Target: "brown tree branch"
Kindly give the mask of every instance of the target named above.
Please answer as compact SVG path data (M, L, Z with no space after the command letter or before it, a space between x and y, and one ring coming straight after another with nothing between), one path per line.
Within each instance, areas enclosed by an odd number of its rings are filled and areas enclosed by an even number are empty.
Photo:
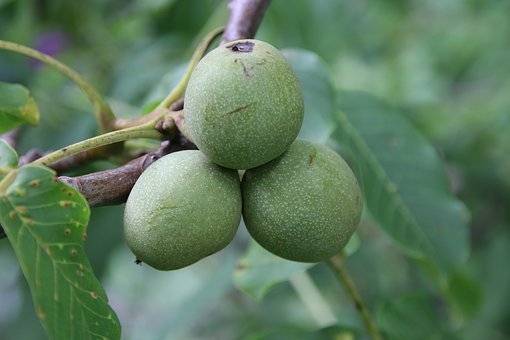
M187 149L197 148L178 132L170 142L163 142L159 149L137 158L120 167L76 177L60 176L60 180L73 186L85 196L91 206L100 206L124 203L133 186L140 175L148 166L161 157L172 152ZM253 38L260 24L264 14L271 0L232 0L229 2L230 16L221 41L226 42L240 39ZM59 165L51 165L61 171L77 165L79 161L83 162L91 159L79 156L74 159L68 159ZM32 158L36 159L43 155L34 151L22 157L23 163ZM172 109L175 110L182 109L182 101L178 101ZM6 237L0 226L0 238Z
M179 135L170 141L166 141L162 142L160 148L135 159L122 166L112 169L75 177L61 176L58 179L74 187L83 194L91 206L102 206L119 204L125 202L129 194L137 179L147 167L160 158L170 153L178 151L197 148L193 144Z
M229 3L230 16L223 36L223 42L227 42L240 39L245 39L254 37L266 10L270 3L270 0L231 0Z

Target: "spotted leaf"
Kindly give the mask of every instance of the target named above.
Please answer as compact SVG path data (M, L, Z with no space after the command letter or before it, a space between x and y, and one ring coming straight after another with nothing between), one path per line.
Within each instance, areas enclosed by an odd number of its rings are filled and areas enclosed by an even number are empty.
M30 287L36 312L48 334L50 339L120 339L120 327L118 319L108 303L107 297L101 285L95 276L84 250L84 243L90 212L87 202L82 195L72 188L58 181L53 171L44 167L29 165L18 169L15 177L8 186L2 185L3 189L0 195L0 221L14 250ZM9 181L10 177L3 180Z

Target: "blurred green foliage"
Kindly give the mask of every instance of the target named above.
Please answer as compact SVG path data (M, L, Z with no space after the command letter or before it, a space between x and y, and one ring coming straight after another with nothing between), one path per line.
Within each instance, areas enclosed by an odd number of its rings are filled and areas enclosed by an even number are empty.
M472 214L465 235L447 234L433 242L456 263L445 276L421 258L409 257L385 230L396 225L376 214L377 203L370 203L359 229L360 247L347 259L348 268L385 335L391 339L504 339L510 337L510 271L505 270L510 253L510 68L510 2L502 0L368 0L364 1L330 0L273 0L257 36L285 50L304 86L307 111L302 136L325 143L338 128L336 115L341 108L366 141L384 128L408 143L392 150L392 143L368 144L407 202L413 202L421 223L432 228L442 221L444 231L467 220L447 220L427 213L447 210L447 204L429 197L419 205L415 197L426 194L427 184L417 182L432 175L421 168L412 173L402 171L417 139L426 148L433 144L449 177L446 184ZM122 207L93 209L86 248L95 272L100 278L121 321L125 339L284 339L363 338L367 337L354 307L325 265L320 264L306 271L313 281L312 288L295 278L276 285L257 301L238 290L232 277L239 274L238 260L244 256L249 238L242 226L234 243L223 251L191 267L175 272L164 273L138 266L124 244L122 234ZM130 116L142 112L144 106L164 96L169 84L175 83L198 38L208 29L222 24L227 16L226 3L213 0L160 0L132 1L0 0L0 38L31 46L57 44L52 54L83 74L105 94L118 115ZM64 77L23 57L0 51L0 81L19 83L29 88L41 111L39 127L24 129L19 152L32 148L50 149L91 136L96 130L86 98ZM43 339L45 335L33 311L29 292L7 240L0 241L0 339ZM337 138L337 146L356 171L359 164L347 141ZM87 167L88 171L110 166L102 162ZM310 299L315 294L320 291L321 299ZM398 112L396 120L388 118Z

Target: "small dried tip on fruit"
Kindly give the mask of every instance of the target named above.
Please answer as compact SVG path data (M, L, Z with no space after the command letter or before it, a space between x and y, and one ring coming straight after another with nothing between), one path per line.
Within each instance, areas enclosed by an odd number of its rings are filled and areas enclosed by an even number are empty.
M233 51L234 52L248 53L253 51L253 49L254 43L250 41L239 41L241 42L236 42L226 45L225 47Z

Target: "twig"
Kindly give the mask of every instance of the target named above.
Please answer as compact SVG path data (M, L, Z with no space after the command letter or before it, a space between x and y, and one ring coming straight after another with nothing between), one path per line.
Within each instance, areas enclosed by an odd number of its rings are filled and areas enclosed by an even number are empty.
M146 124L120 130L114 131L87 139L57 150L43 156L31 163L48 166L67 157L78 154L84 151L113 144L135 138L161 138L162 136L160 132L155 129L155 122Z
M113 144L89 150L67 157L49 165L49 167L56 171L58 175L67 171L85 164L91 161L102 159L106 159L109 155L114 153L119 150L121 146L118 144ZM44 152L35 148L28 151L19 158L19 166L22 166L32 162L48 154L50 152Z
M159 149L137 158L122 166L114 169L102 171L77 177L60 176L59 180L74 187L83 194L91 206L98 206L113 205L125 202L129 194L137 179L147 167L160 158L170 153L186 149L193 148L185 141L174 139L175 140L162 142Z
M61 174L69 170L80 166L95 160L102 159L107 159L109 155L121 150L122 150L122 143L117 144L113 144L102 147L89 150L67 157L50 165L50 169L51 168L57 172L57 174Z
M215 29L205 36L195 50L188 64L186 71L178 83L167 96L153 111L143 116L132 119L117 119L113 127L118 130L136 126L152 121L156 120L160 117L164 116L167 112L176 102L181 100L185 92L187 85L195 67L203 57L214 40L223 33L224 29L222 27Z
M270 3L270 0L231 0L229 3L230 15L223 37L223 42L227 42L240 39L253 38L261 22L265 12Z
M361 296L358 291L354 282L347 271L344 265L344 258L341 253L334 256L326 262L335 274L338 279L343 285L347 293L353 300L356 310L358 311L367 330L372 339L377 340L383 340L382 336L378 328Z

